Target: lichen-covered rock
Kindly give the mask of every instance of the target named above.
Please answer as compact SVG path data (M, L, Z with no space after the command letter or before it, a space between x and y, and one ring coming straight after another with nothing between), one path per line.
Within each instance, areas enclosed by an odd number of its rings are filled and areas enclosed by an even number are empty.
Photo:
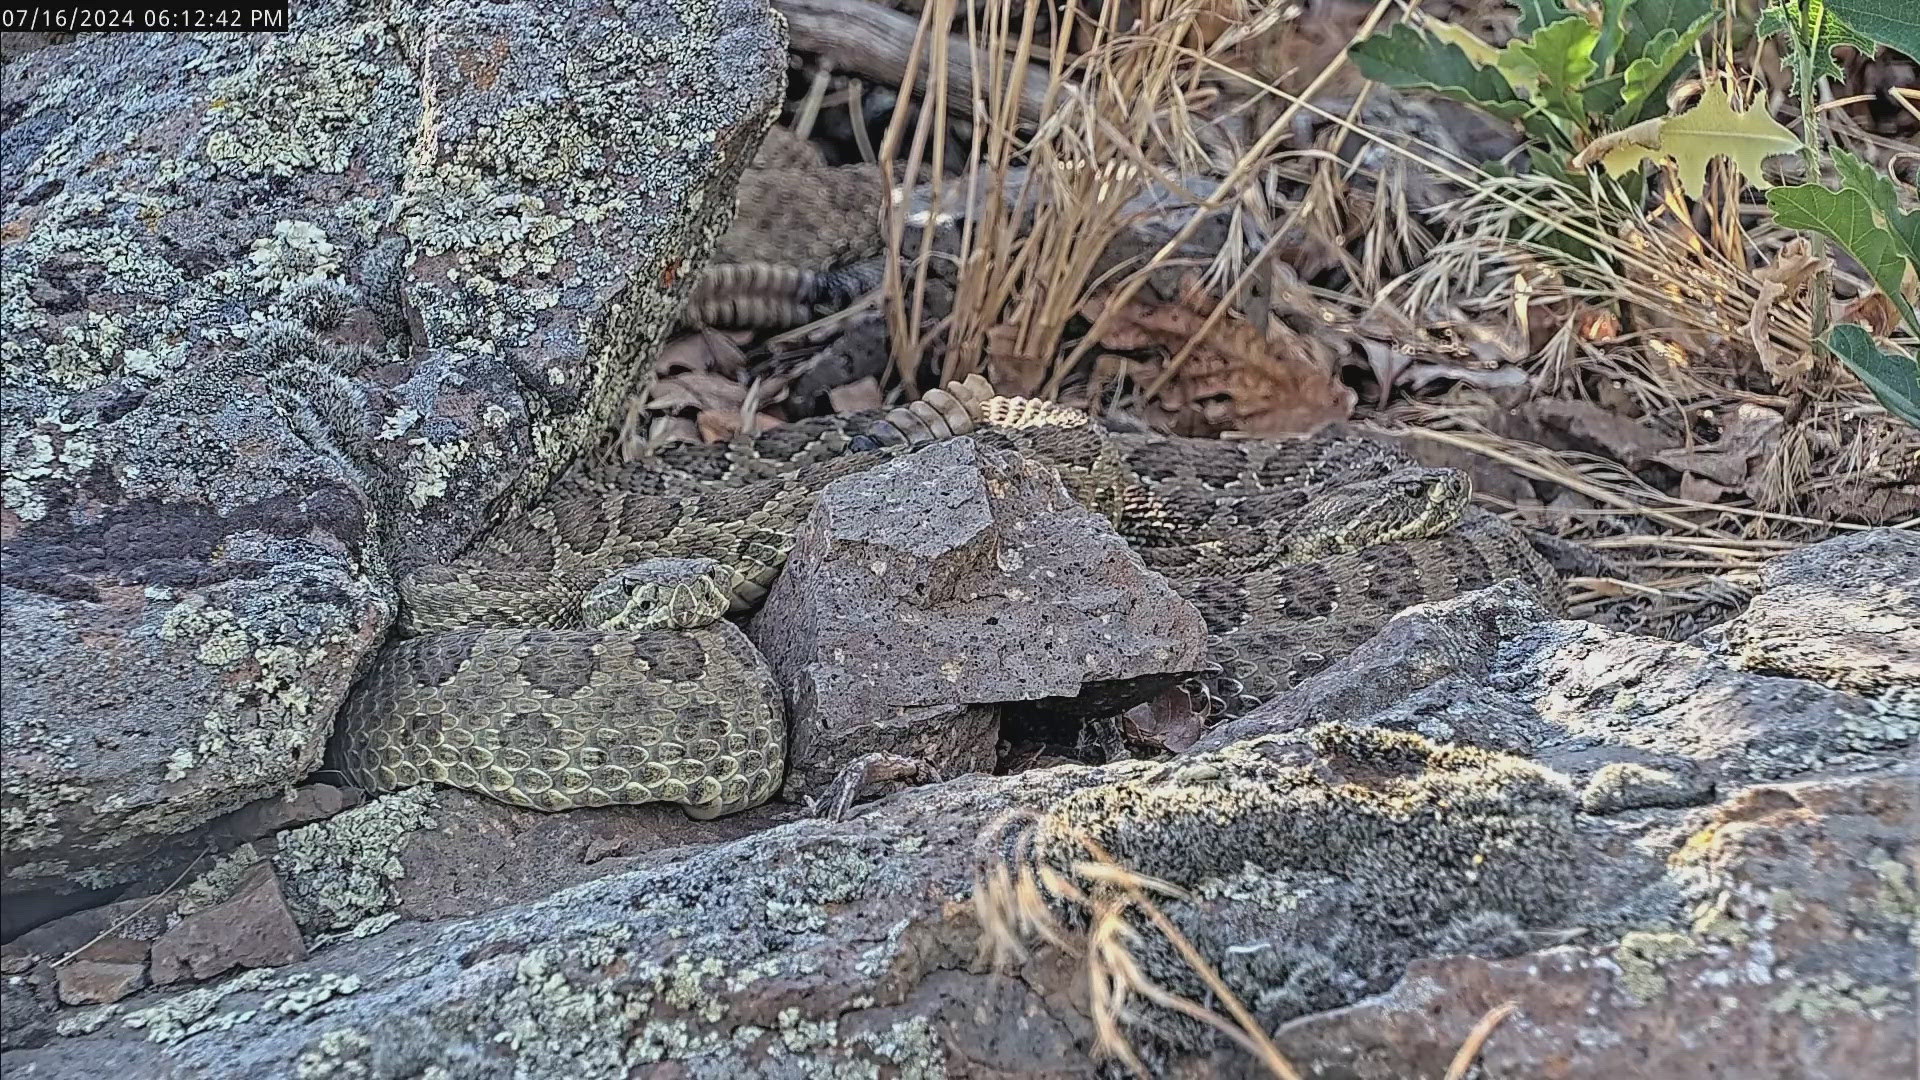
M1751 787L1710 810L1649 810L1631 824L1580 815L1566 779L1507 754L1436 745L1405 733L1325 728L1308 740L1275 737L1181 760L967 778L894 796L852 824L805 820L706 848L659 852L639 867L475 918L396 924L368 938L336 941L295 966L244 973L189 992L149 991L113 1006L63 1010L9 1060L42 1076L222 1077L308 1075L605 1078L634 1076L1094 1076L1084 957L1033 942L1017 973L981 966L974 893L982 824L1014 810L1040 825L1032 851L1066 871L1079 834L1181 890L1154 895L1263 1024L1280 1023L1279 1046L1306 1075L1320 1078L1438 1076L1481 1015L1509 998L1523 1010L1482 1051L1492 1075L1615 1075L1831 1075L1891 1080L1913 1073L1909 929L1915 916L1915 773L1891 761L1858 776ZM1151 1075L1262 1076L1242 1051L1205 1028L1136 1002L1123 1018ZM1190 996L1201 986L1141 919L1127 948L1146 974Z
M66 1019L94 1034L19 1056L51 1076L78 1075L110 1057L138 1075L284 1075L304 1065L388 1078L438 1070L460 1077L623 1077L668 1062L695 1076L744 1075L1089 1075L1090 1024L1073 1009L1074 963L1013 979L974 967L977 926L965 901L978 866L974 834L1001 810L1057 808L1062 821L1115 826L1101 835L1132 854L1159 852L1180 864L1156 866L1202 892L1206 904L1289 955L1305 911L1314 895L1372 925L1353 961L1384 982L1468 911L1535 900L1535 919L1553 918L1572 866L1571 795L1563 781L1510 757L1427 747L1403 735L1373 741L1359 733L1327 750L1358 755L1351 773L1312 752L1293 762L1241 747L1176 769L1148 763L964 779L887 800L852 827L809 819L699 851L665 853L646 866L476 919L396 926L367 941L341 941L300 965L238 976L191 993L138 998ZM1342 838L1322 849L1280 851L1290 830ZM1425 860L1427 888L1400 888L1406 858ZM1352 1001L1365 985L1340 983L1326 1002ZM1245 857L1264 853L1274 865L1266 878ZM1256 976L1272 965L1250 957L1243 970ZM1488 860L1512 874L1474 874ZM1362 775L1383 763L1399 776Z
M490 519L550 481L634 387L732 207L732 186L782 96L784 32L763 0L659 0L562 7L523 0L313 0L284 35L91 35L9 60L4 93L3 446L0 536L5 542L5 742L6 891L97 888L137 877L184 831L296 781L317 765L337 703L391 619L394 572L457 551Z
M1804 548L1770 562L1762 574L1763 592L1735 619L1702 635L1709 647L1724 652L1736 666L1751 671L1812 679L1833 687L1882 699L1888 708L1920 715L1920 533L1880 528Z
M1392 991L1325 1013L1299 1018L1274 1036L1305 1076L1346 1080L1386 1080L1443 1074L1469 1029L1503 1002L1515 1002L1519 1011L1495 1031L1476 1059L1485 1077L1614 1076L1675 1080L1705 1076L1882 1080L1913 1077L1920 1067L1911 930L1920 913L1913 866L1920 853L1911 824L1920 812L1920 773L1908 767L1861 776L1759 786L1678 822L1656 819L1619 842L1641 841L1671 856L1663 877L1679 888L1683 903L1672 917L1564 946L1512 956L1455 955L1414 961Z
M236 967L251 968L279 966L305 957L308 949L287 906L278 880L270 867L255 863L234 898L187 916L151 944L151 979L160 986L187 980L203 980Z
M1106 520L1076 504L1048 466L960 439L940 443L882 467L835 481L823 490L764 606L751 623L749 635L769 660L787 695L790 739L789 798L815 790L851 761L867 753L889 752L925 760L948 775L992 767L998 726L980 706L1027 701L1100 712L1121 710L1204 665L1206 627L1197 609L1145 566Z

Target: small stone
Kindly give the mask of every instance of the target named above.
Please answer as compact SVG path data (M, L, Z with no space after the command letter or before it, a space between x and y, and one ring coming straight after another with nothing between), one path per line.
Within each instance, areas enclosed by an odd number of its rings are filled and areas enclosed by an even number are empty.
M121 1000L147 984L147 969L145 963L134 963L77 959L57 968L56 987L60 1003L68 1005L85 1005L104 1004Z
M218 823L233 839L243 843L263 838L283 830L329 818L358 804L360 800L357 793L328 784L318 783L304 785L289 792L257 800L222 818Z
M231 900L188 916L152 945L152 976L157 985L210 978L235 967L250 968L278 966L305 958L307 949L270 865L262 863L248 876Z

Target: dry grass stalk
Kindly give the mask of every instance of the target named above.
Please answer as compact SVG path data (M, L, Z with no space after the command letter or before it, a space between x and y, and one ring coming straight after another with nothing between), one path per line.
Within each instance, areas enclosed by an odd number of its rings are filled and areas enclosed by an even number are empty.
M1066 953L1085 956L1090 1014L1096 1031L1096 1052L1119 1061L1140 1076L1151 1075L1133 1044L1127 1027L1147 1021L1129 1006L1135 997L1209 1026L1237 1044L1277 1080L1300 1080L1301 1073L1286 1059L1261 1024L1197 948L1149 894L1191 900L1179 887L1125 868L1093 838L1077 831L1070 838L1088 857L1074 862L1070 876L1037 861L1034 842L1043 819L1031 810L1015 809L1000 814L980 833L974 893L975 912L982 931L982 955L999 967L1029 958L1025 942L1035 936ZM1136 960L1144 919L1172 946L1185 965L1200 979L1225 1014L1170 991L1153 980ZM1464 1078L1498 1025L1518 1010L1518 1003L1506 1002L1489 1011L1471 1030L1451 1060L1443 1080ZM1055 905L1079 911L1086 927L1075 933L1055 914Z

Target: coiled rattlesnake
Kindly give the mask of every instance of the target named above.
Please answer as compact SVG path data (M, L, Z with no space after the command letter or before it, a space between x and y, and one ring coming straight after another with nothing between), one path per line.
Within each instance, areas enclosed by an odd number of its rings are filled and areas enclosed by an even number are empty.
M1352 650L1401 609L1519 575L1554 593L1555 575L1512 528L1471 506L1461 473L1417 467L1373 441L1339 433L1293 440L1219 441L1108 433L1081 413L1023 399L993 397L983 383L968 383L905 410L808 421L733 447L681 447L655 461L565 479L519 521L497 529L453 565L420 569L402 581L401 637L383 648L343 709L333 756L350 780L376 792L432 780L543 810L664 800L703 818L734 812L771 798L784 773L785 732L778 692L764 663L725 613L750 611L765 595L822 488L834 479L873 466L915 445L959 432L1051 463L1078 500L1109 517L1144 559L1202 611L1216 667L1193 684L1217 716L1235 716Z

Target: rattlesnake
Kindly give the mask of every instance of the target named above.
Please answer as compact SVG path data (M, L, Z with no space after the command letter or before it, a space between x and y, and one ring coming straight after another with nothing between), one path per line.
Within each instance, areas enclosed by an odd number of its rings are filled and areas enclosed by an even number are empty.
M1375 442L1345 433L1286 440L1217 441L1107 432L1083 413L1025 399L996 397L974 382L902 410L811 420L737 446L672 448L653 461L565 478L520 520L498 528L452 565L419 569L403 579L400 636L379 653L343 709L332 754L349 780L376 792L434 780L540 810L664 800L702 818L738 811L772 797L784 770L784 720L770 673L741 632L721 615L747 613L764 597L821 489L831 481L955 432L1053 464L1076 499L1111 518L1140 555L1202 611L1215 666L1190 685L1220 717L1236 715L1352 650L1401 609L1519 574L1552 593L1555 575L1512 528L1471 506L1461 473L1420 468Z

